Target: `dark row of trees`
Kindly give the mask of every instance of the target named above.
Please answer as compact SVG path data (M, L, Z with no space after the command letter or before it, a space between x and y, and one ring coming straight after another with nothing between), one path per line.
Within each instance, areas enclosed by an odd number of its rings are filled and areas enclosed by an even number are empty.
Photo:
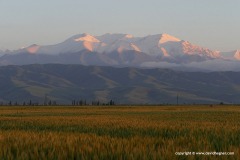
M56 101L49 100L49 101L42 103L42 104L38 102L34 102L31 100L29 101L18 102L16 101L10 101L6 103L2 102L0 102L0 105L9 106L41 106L39 105L44 106L53 106L58 105Z
M59 104L55 101L51 100L47 100L45 99L44 103L33 102L32 100L28 101L21 102L13 101L6 102L4 103L5 102L0 102L0 105L3 106L54 106L61 105L63 104ZM104 105L115 105L115 102L112 100L108 101L110 102L104 103L106 102L94 101L96 100L89 102L85 101L87 100L82 100L76 101L78 100L73 100L71 104L69 105L76 106L84 106L93 105L97 106Z
M87 103L87 101L86 100L82 100L76 101L78 100L73 100L72 103L73 106L82 106L91 105L95 106L106 105L112 105L110 106L115 105L115 102L112 100L108 101L107 103L105 102L100 102L99 100L95 101L90 102L92 103Z

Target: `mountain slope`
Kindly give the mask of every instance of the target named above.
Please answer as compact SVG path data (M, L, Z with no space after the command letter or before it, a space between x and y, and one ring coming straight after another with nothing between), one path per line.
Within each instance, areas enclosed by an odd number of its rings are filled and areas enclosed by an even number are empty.
M240 50L235 50L237 51L227 52L220 52L220 54L222 57L223 58L229 60L240 60Z
M34 44L34 45L14 51L1 52L0 57L0 65L15 65L40 64L54 63L67 64L80 64L85 65L108 66L115 66L119 67L126 66L142 67L159 68L157 67L170 68L174 67L183 68L196 68L201 70L230 71L240 71L240 53L238 50L233 52L223 52L215 51L192 44L188 42L167 34L163 34L151 35L143 37L137 37L127 34L105 34L101 36L94 36L85 33L83 34L75 35L60 43L53 45L42 46ZM222 64L229 64L227 65L220 65Z
M19 102L30 102L28 101L43 103L46 96L51 100L55 100L59 103L71 103L72 100L77 99L75 100L85 99L89 102L92 100L99 100L103 102L106 102L111 99L118 103L126 103L143 104L147 103L152 104L168 103L172 104L176 104L176 97L179 96L179 103L218 103L222 102L231 103L240 103L239 99L240 95L240 72L214 72L210 73L198 72L182 72L164 69L148 69L126 68L101 67L93 66L90 67L78 65L71 65L47 64L45 65L8 66L0 67L0 76L1 86L0 95L0 102L18 101Z

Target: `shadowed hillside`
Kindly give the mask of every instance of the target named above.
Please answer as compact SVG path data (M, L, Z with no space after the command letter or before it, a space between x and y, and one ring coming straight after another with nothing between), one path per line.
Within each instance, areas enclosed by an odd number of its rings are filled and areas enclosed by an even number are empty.
M125 68L102 67L74 65L49 64L47 65L6 66L0 67L0 101L6 103L10 101L22 103L25 101L29 101L43 103L45 98L62 103L70 104L72 100L86 99L87 101L98 100L102 102L106 102L112 98L118 104L126 103L137 104L167 104L177 104L177 95L180 104L185 103L218 103L222 102L227 103L240 103L240 72L213 72L209 73L199 72L183 72L164 69L147 69Z

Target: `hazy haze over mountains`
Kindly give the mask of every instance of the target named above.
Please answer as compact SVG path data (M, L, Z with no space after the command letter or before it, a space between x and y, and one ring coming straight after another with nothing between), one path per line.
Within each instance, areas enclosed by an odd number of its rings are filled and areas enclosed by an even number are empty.
M83 34L75 35L60 43L53 45L41 46L36 44L14 51L0 51L0 65L11 65L34 64L36 63L41 64L51 63L70 64L95 65L96 66L111 66L120 67L124 66L158 68L176 68L184 70L197 70L220 71L240 71L240 52L239 50L228 52L213 51L209 49L201 47L167 34L150 35L143 37L135 37L129 34L106 34L99 36L95 36L85 33Z

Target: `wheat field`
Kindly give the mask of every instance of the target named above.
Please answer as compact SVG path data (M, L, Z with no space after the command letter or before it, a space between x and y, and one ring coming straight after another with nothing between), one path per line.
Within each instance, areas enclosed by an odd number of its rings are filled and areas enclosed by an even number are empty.
M240 106L209 106L120 106L108 107L104 106L100 107L91 106L81 107L62 106L50 107L13 107L0 107L0 159L12 160L19 159L25 160L32 159L84 159L101 160L122 159L126 160L130 159L174 160L177 159L181 160L186 159L194 160L195 159L228 159L236 160L240 159ZM180 152L234 152L234 155L175 155Z

